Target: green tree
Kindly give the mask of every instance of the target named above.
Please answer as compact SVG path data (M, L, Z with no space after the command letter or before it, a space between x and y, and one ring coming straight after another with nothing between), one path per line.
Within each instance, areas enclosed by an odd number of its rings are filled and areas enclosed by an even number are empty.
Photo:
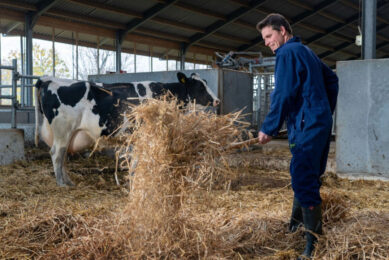
M53 53L52 49L46 49L37 44L33 44L33 74L39 76L48 75L52 75L53 67L53 57L52 53ZM64 60L60 58L57 52L55 55L55 76L62 78L70 78L70 72ZM21 60L21 56L20 52L16 51L11 51L8 56L8 60L9 62L13 59ZM19 70L20 72L20 62L19 65Z
M37 76L52 75L53 68L52 49L47 49L43 48L38 44L33 44L33 74ZM62 78L70 78L70 72L64 60L60 58L56 52L55 59L55 67L56 71L55 76ZM18 72L21 72L21 55L19 51L10 51L8 55L7 59L3 60L1 64L12 64L12 59L18 59ZM11 80L12 75L10 70L2 70L1 81L2 84L13 84ZM11 95L11 89L6 89L2 89L0 93L4 95ZM1 100L1 105L10 105L10 100ZM18 88L17 93L17 97L20 103L20 88Z

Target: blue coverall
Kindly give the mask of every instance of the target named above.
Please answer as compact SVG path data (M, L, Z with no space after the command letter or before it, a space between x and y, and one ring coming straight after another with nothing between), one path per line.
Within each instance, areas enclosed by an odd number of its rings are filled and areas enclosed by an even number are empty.
M261 127L261 131L270 136L276 136L285 120L287 120L287 125L289 144L292 155L290 170L293 189L296 197L303 207L315 206L321 203L320 190L321 185L320 176L324 173L328 156L332 124L332 114L335 108L338 91L338 79L335 73L317 57L311 49L301 43L299 37L293 37L276 50L275 79L275 89L272 93L270 111Z

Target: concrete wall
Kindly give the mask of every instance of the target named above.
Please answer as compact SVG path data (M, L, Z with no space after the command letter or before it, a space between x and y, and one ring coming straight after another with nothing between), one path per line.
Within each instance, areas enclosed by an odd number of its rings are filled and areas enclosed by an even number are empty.
M32 107L32 109L27 111L25 110L17 110L16 118L17 126L16 124L17 129L22 129L24 132L24 140L28 145L32 145L34 143L35 121L35 113L33 109ZM0 109L0 129L11 129L11 113L10 108L2 107ZM0 135L0 139L6 138L7 137L1 136Z
M336 154L337 172L345 175L366 178L389 179L389 59L380 59L378 60L346 61L337 63L337 75L339 76L340 86L337 109L337 114L336 127L337 131L336 142Z
M0 129L0 165L5 165L10 164L18 160L24 159L24 135L23 130L17 129Z

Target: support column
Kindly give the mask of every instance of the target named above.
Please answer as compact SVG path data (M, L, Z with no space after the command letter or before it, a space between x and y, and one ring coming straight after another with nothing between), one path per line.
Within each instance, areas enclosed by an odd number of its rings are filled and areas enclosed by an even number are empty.
M1 45L2 37L0 33L0 67L2 63L2 58ZM2 85L2 71L0 68L0 85ZM0 97L2 94L2 90L0 87ZM2 101L0 98L0 105L2 105Z
M372 59L376 58L376 14L377 0L363 0L362 9L362 23L363 21L362 28L362 59Z
M187 49L183 43L180 50L180 55L181 61L180 66L180 70L185 70L185 57Z
M31 12L28 12L25 17L25 27L26 49L25 54L26 66L26 74L29 75L33 75L33 43L32 39L33 29L32 18L33 16ZM25 93L25 99L26 97L25 104L28 106L32 106L32 89L31 87L27 87ZM26 79L26 85L31 85L32 83L32 79Z
M149 51L150 65L150 72L153 72L153 55L152 57L153 53L153 46L150 46L149 44Z
M101 37L97 36L97 55L96 59L97 69L97 74L100 75L100 38Z
M25 49L25 45L24 40L22 34L20 37L20 44L21 62L21 74L24 75L26 74L25 69L25 55L24 53ZM26 88L26 80L25 78L21 78L21 105L22 107L26 106L26 100L25 96Z
M78 42L79 38L78 32L76 32L76 80L80 79L79 78L79 46Z
M116 47L116 72L119 73L120 73L122 64L121 63L121 44L122 46L120 39L120 31L118 31L117 30L115 39Z
M55 29L56 28L52 27L52 68L53 66L52 70L52 74L54 78L56 73L55 66L55 61L56 63L55 54Z
M137 65L136 56L136 42L134 42L134 52L133 50L134 58L134 73L138 72L137 71L137 68L136 63Z

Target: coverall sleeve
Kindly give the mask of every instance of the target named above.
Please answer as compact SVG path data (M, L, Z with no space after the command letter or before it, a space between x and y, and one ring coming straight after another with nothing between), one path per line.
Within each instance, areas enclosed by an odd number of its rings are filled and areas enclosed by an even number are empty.
M262 132L268 135L273 136L277 135L282 125L285 120L292 103L297 93L297 89L300 83L299 71L302 67L302 64L299 64L297 60L292 55L288 54L284 54L277 56L276 60L275 75L275 88L271 94L271 101L270 110L263 123L261 129Z
M323 77L327 94L332 114L334 112L336 106L338 91L339 88L338 83L338 78L337 76L326 64L322 63L322 65Z

